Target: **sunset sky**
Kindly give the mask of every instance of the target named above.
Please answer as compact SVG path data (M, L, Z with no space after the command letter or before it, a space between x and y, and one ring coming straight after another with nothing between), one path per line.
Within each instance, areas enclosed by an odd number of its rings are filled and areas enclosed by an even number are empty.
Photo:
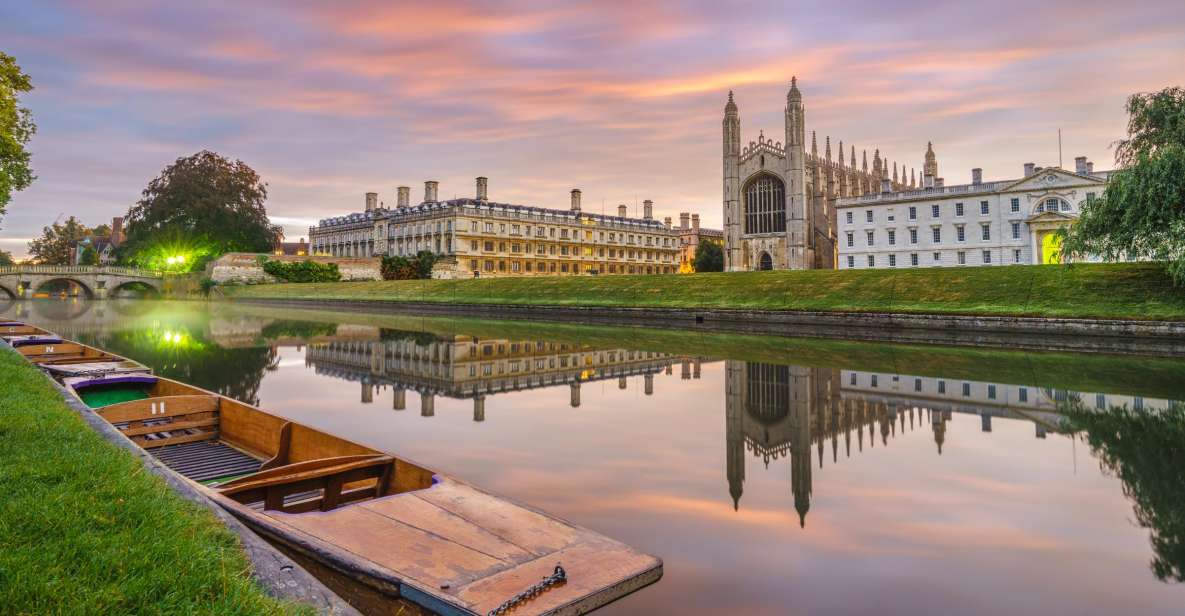
M23 256L27 240L62 212L95 226L127 211L149 180L174 159L207 148L251 164L269 184L268 212L296 240L319 218L361 210L366 190L392 205L397 185L409 185L417 202L425 179L439 180L441 197L472 196L474 176L489 176L491 200L566 208L570 188L579 187L591 212L653 198L657 217L698 211L705 226L721 226L721 116L729 89L735 90L746 143L760 130L779 140L789 77L797 74L807 110L807 128L863 149L879 148L891 160L920 169L926 142L932 140L947 184L968 182L971 167L983 167L986 180L1018 177L1023 163L1058 164L1057 131L1062 130L1066 167L1085 154L1101 169L1112 167L1112 142L1125 134L1124 97L1134 92L1185 84L1185 3L1179 0L995 2L963 6L948 2L677 2L265 1L170 3L105 0L98 2L0 2L0 50L15 56L38 88L24 99L40 129L30 145L38 181L14 198L0 227L0 248Z

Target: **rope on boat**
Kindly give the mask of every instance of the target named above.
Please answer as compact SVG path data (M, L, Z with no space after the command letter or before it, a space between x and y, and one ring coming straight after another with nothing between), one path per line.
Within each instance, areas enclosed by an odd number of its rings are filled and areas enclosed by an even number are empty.
M558 562L552 575L544 577L541 581L512 597L497 607L489 611L487 616L500 616L510 611L519 605L536 597L552 587L562 584L567 580L566 572Z

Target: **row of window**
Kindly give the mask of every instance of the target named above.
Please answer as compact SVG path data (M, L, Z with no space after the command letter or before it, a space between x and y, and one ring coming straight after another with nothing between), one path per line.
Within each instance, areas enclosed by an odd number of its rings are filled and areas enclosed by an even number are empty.
M921 265L921 259L918 252L899 255L895 254L881 255L882 259L878 262L877 255L864 255L864 259L857 259L857 255L847 255L846 260L846 268L851 269L856 268L858 262L865 262L867 268L876 268L879 262L881 267L898 267L898 256L902 257L902 265L907 264L911 267L917 267ZM980 254L980 264L989 265L993 263L993 250L982 250ZM967 251L956 251L955 256L955 264L960 265L968 265ZM1025 253L1020 249L1013 249L1011 255L1013 264L1021 263ZM931 265L939 265L943 263L943 252L933 252Z
M483 260L475 259L469 259L469 265L471 270L475 272L480 271L491 273L495 272L504 273L547 273L560 274L564 273L577 274L585 273L590 274L606 273L613 274L653 274L674 273L674 266L666 266L614 264L605 265L592 263L585 264L562 262L554 262L512 261L487 259Z
M1057 390L1052 392L1055 401L1062 402L1078 394L1064 390ZM1108 407L1107 394L1097 393L1094 400L1095 408L1104 409ZM961 396L970 398L973 394L973 386L979 385L968 382L961 382ZM990 400L998 400L998 389L996 384L986 384L986 397ZM1030 401L1028 387L1017 387L1017 401L1023 403ZM1132 401L1132 408L1138 411L1144 409L1145 401L1142 396L1133 396ZM947 384L946 380L938 379L937 384L937 394L947 395ZM913 392L923 392L923 379L915 377L913 381ZM878 389L878 374L870 374L869 379L869 387ZM858 386L858 376L857 372L851 372L849 380L850 386ZM891 378L895 382L899 382L899 376L895 375Z
M931 229L931 244L942 244L942 227L934 225ZM1021 221L1012 221L1010 225L1011 239L1017 240L1021 238ZM981 241L990 241L992 236L990 223L981 223ZM919 234L917 228L908 228L908 244L915 245L919 243ZM956 242L966 242L966 237L965 225L955 225ZM891 246L897 245L897 229L887 229L886 234L887 244ZM866 246L874 246L876 242L876 230L865 230ZM846 247L855 248L855 232L849 231L845 233Z
M538 255L601 257L624 259L636 259L672 261L674 257L670 254L649 250L622 249L612 247L576 246L536 243L534 252ZM532 247L531 243L505 242L497 242L486 240L480 243L481 249L485 252L506 252L528 254L532 252ZM479 241L470 239L469 247L471 252L477 252L479 248Z
M941 218L943 207L939 204L929 205L931 218L936 219ZM979 209L980 215L990 215L990 201L979 201ZM1010 198L1010 213L1020 213L1020 198ZM908 220L914 221L918 219L918 206L908 206ZM961 217L965 215L965 209L963 201L954 203L956 217ZM865 222L874 223L874 210L868 208L865 212ZM845 224L854 224L854 212L850 210L845 213ZM1062 202L1065 211L1069 211L1070 205L1058 199L1049 199L1056 204ZM887 221L891 222L895 221L895 213L887 213ZM1046 204L1038 205L1038 211L1042 211ZM1051 211L1057 211L1056 207Z

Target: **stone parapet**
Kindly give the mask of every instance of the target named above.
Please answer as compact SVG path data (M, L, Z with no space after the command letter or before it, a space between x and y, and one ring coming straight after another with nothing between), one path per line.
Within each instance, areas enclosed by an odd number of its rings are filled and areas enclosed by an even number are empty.
M262 263L271 260L286 262L297 262L310 261L327 264L337 264L343 281L355 281L382 280L381 267L381 257L362 258L280 255L249 253L228 253L208 265L206 270L210 278L218 283L263 284L279 282L263 270Z

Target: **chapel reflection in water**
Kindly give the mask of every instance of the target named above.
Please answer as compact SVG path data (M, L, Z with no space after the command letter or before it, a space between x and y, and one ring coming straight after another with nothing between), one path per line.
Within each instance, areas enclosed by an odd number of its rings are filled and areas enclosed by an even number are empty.
M812 465L823 468L829 456L833 464L866 448L887 447L896 436L926 429L932 436L935 456L942 455L949 423L956 413L979 416L981 432L991 433L993 418L1002 417L1032 422L1036 439L1065 429L1059 407L1070 399L1088 400L1099 408L1118 405L1152 409L1169 407L1170 401L1111 394L1075 392L1020 385L820 367L724 360L726 479L734 508L739 509L744 489L746 456L752 455L765 463L788 457L794 505L804 528L812 497ZM623 390L632 376L642 376L645 396L653 395L655 374L671 374L678 363L681 379L700 379L702 366L715 360L650 351L640 351L561 342L383 330L377 338L311 342L305 353L305 363L321 374L360 383L362 403L373 403L377 392L390 389L393 409L405 410L407 390L419 393L421 416L434 416L436 397L473 400L473 421L485 421L487 396L539 388L568 387L571 407L580 407L582 383L614 379Z

